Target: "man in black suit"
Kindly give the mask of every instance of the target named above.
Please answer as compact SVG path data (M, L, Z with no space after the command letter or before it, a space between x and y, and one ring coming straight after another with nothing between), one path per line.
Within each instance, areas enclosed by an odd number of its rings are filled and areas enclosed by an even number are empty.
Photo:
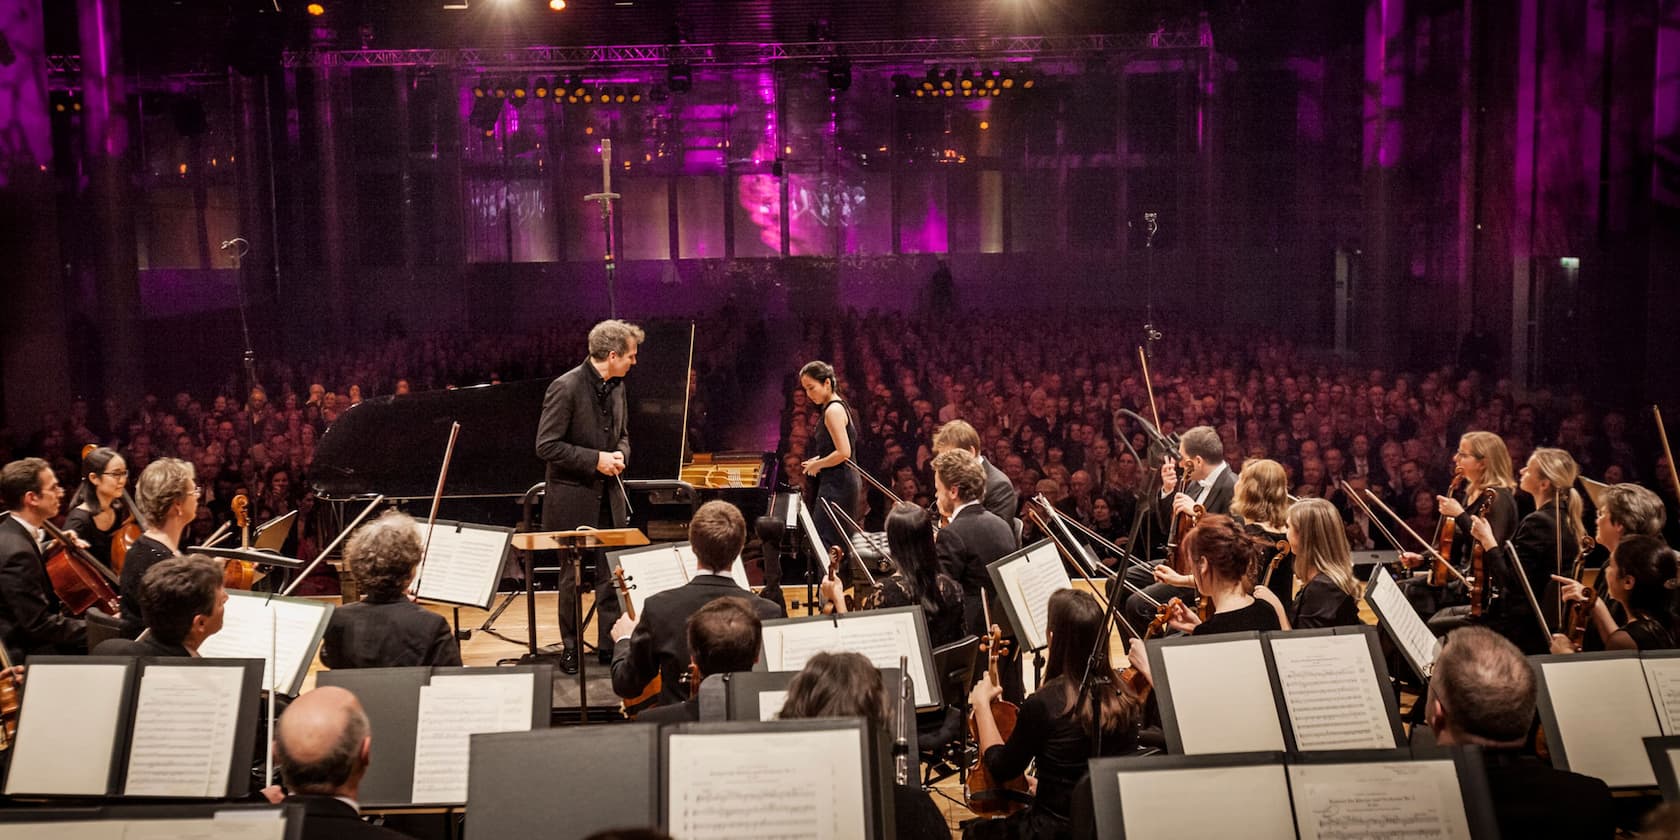
M339 687L321 687L300 696L289 705L278 721L274 743L275 758L284 787L289 793L284 802L304 805L303 840L398 840L406 835L361 821L357 796L371 757L370 725L360 703L352 693Z
M999 625L1006 638L1014 635L1006 616L998 606L987 565L1015 551L1017 547L1014 531L1009 524L986 508L979 501L985 485L985 472L977 457L965 449L953 448L935 457L931 463L934 474L937 506L947 522L937 534L936 549L942 570L960 583L964 592L964 628L968 632L982 637L987 631L984 603L991 601L991 623ZM1010 655L1000 662L1000 678L1006 699L1016 703L1024 699L1024 688L1019 665L1019 645L1011 645Z
M659 706L678 705L689 698L683 683L691 657L687 635L687 620L703 606L722 597L744 598L761 619L780 617L782 609L736 584L729 573L745 542L745 521L737 507L716 499L699 507L689 524L689 539L699 567L686 585L649 596L638 619L621 616L613 626L612 685L620 698L634 698L657 676L662 680Z
M29 654L77 654L86 652L86 622L61 614L61 604L50 583L41 550L42 524L58 513L64 492L46 460L27 458L6 464L0 471L0 502L10 514L0 520L0 636L15 662L22 663Z
M1182 529L1171 529L1174 518L1199 506L1207 513L1228 514L1234 494L1235 474L1224 461L1224 446L1215 429L1209 426L1195 426L1180 436L1179 459L1189 467L1184 475L1185 485L1179 488L1178 464L1169 462L1162 465L1162 491L1155 508L1163 532L1172 534L1171 546L1183 539ZM1132 594L1124 603L1124 614L1132 627L1144 628L1156 614L1155 602L1165 604L1174 596L1192 604L1197 596L1194 587L1175 569L1170 556L1165 563L1157 565L1152 574L1133 564L1127 569L1126 578L1132 585L1141 589L1143 594Z
M980 452L980 437L972 425L960 419L947 422L936 431L933 441L933 451L936 456L951 449L963 449L974 455L985 471L984 490L980 500L982 506L1009 524L1019 534L1019 498L1012 481L1003 471L984 458Z
M162 560L148 569L141 582L140 601L148 632L139 640L113 638L100 643L93 651L93 655L116 655L162 657L195 657L202 642L221 630L228 596L223 584L224 572L221 564L205 556L198 554Z
M545 396L536 439L536 456L546 463L543 526L545 530L572 530L581 526L615 528L626 524L628 501L620 478L630 453L627 402L622 379L636 364L638 347L646 336L640 328L616 319L598 323L589 332L587 360L550 383ZM557 589L559 625L565 649L561 664L566 673L576 673L579 652L575 584L569 564L563 564ZM606 631L619 611L602 551L592 551L596 569L596 599L600 656L607 657Z
M406 593L420 565L424 547L415 519L398 511L388 511L373 522L358 529L345 546L345 564L364 600L344 605L333 611L322 640L321 659L331 669L375 667L461 666L460 646L447 619L407 599Z
M1435 664L1427 695L1425 717L1439 745L1478 745L1483 751L1489 790L1501 837L1611 838L1616 832L1616 816L1610 790L1602 780L1557 769L1522 751L1536 707L1536 679L1528 661L1512 642L1485 627L1464 627L1450 633Z
M710 675L752 670L757 661L762 639L762 623L754 605L744 598L730 596L716 599L703 605L688 619L686 633L690 656L690 693L695 694L701 681ZM699 703L697 697L673 705L657 707L639 715L636 721L648 723L670 723L699 721Z

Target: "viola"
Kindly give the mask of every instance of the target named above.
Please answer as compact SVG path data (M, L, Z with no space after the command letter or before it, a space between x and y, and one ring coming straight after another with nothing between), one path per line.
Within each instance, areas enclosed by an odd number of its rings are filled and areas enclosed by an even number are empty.
M1587 586L1584 590L1585 600L1571 602L1566 615L1563 633L1577 652L1583 649L1586 631L1595 604L1599 596L1596 590Z
M224 562L224 588L232 590L251 591L256 579L256 563L230 559ZM248 550L250 546L249 516L248 514L249 500L246 495L240 494L233 497L230 504L236 526L241 530L241 550Z
M63 604L66 612L73 616L80 616L96 605L112 617L120 616L120 599L115 587L118 582L117 576L78 545L72 536L66 534L47 520L41 526L57 544L45 552L45 565L55 593Z
M126 553L150 526L146 520L140 513L136 505L125 488L121 497L128 515L123 523L112 535L110 551L111 569L120 574L126 558Z
M1028 780L1023 776L1001 784L991 777L981 753L969 769L964 784L965 805L975 814L986 816L1006 816L1023 809L1030 801ZM994 685L999 685L998 659L1006 649L1007 641L1002 638L1001 630L992 627L988 607L983 603L988 632L982 644L988 656L988 673ZM991 712L1000 736L1006 742L1014 731L1019 709L1013 704L1000 698L991 702ZM977 744L980 740L977 721L972 710L968 722L969 734Z
M621 699L621 710L627 717L634 718L635 714L654 705L662 690L662 675L656 673L650 682L632 697ZM613 582L616 589L624 596L625 613L633 622L637 617L635 608L629 594L631 587L626 580L622 567L613 570ZM694 679L693 673L698 671L691 665L690 683L689 687L691 695L698 690L698 680Z
M1274 553L1266 568L1264 575L1254 582L1256 586L1263 586L1267 584L1275 573L1282 558L1286 556L1292 555L1292 547L1286 539L1281 539L1276 541L1274 548Z

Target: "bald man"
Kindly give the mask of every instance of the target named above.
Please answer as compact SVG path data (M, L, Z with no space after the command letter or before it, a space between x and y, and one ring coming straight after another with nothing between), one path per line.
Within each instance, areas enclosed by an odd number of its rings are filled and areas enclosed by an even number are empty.
M285 802L304 805L305 814L303 840L361 840L365 838L405 838L402 834L360 821L358 789L370 761L371 737L368 719L355 695L339 687L321 687L300 696L290 704L278 721L274 743L275 758L284 786L290 793Z

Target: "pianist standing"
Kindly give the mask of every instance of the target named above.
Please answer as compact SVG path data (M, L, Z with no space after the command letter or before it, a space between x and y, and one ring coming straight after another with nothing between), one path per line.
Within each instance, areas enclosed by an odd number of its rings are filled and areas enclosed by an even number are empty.
M621 321L608 319L591 328L588 338L588 359L558 378L547 388L536 439L536 455L547 464L543 524L544 530L572 530L582 526L606 528L623 527L627 520L626 499L620 477L630 453L624 377L636 363L638 345L646 338L642 329ZM561 667L569 674L577 671L579 650L573 574L568 565L559 575L559 624L565 649ZM611 645L606 634L619 613L603 551L585 552L595 560L598 650L610 658Z

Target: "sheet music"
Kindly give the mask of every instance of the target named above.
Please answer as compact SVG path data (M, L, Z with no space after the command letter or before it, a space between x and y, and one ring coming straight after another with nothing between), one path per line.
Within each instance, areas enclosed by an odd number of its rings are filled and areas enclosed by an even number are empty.
M124 840L125 823L118 821L65 821L0 823L0 840L37 840L44 836L50 836L55 840Z
M846 840L866 836L862 745L855 728L823 731L757 732L734 734L682 734L669 737L667 763L669 777L667 807L670 834L687 840L805 840ZM778 791L772 804L766 800L765 791Z
M1047 644L1047 624L1048 602L1053 592L1073 586L1054 543L1046 543L1038 549L998 567L999 577L1017 615L1026 619L1028 627L1016 628L1031 649L1040 649Z
M917 626L917 612L878 613L867 611L847 614L843 619L808 620L765 627L763 641L767 668L776 671L800 671L815 654L823 652L855 652L867 657L877 668L897 668L900 655L909 657L913 676L914 700L919 707L933 704L932 690L927 684L928 663L922 653Z
M1539 670L1557 720L1557 732L1547 732L1548 738L1560 740L1570 771L1599 778L1612 787L1653 786L1656 780L1641 739L1661 734L1640 660L1629 658L1542 662Z
M200 667L153 665L142 670L124 796L219 797L227 795L232 752L242 695L243 669L238 667Z
M1283 635L1269 638L1274 664L1298 750L1371 749L1391 749L1398 746L1372 662L1369 644L1364 635L1309 636L1301 639Z
M471 734L530 730L532 721L533 675L529 673L500 674L442 675L433 677L430 684L421 687L416 732L414 768L411 802L424 804L465 802L467 794L467 773Z
M688 542L671 544L670 548L680 559L680 568L683 572L685 581L692 579L699 569L698 559L692 548L692 544ZM729 575L741 589L751 592L751 586L745 571L743 559L738 555L731 567Z
M29 666L24 710L14 744L6 790L8 794L24 793L98 796L107 793L124 691L124 679L131 665L46 664ZM74 761L64 760L65 756L76 756Z
M454 523L439 522L431 531L430 542L416 582L418 597L442 602L484 606L492 599L495 586L499 579L511 534L506 530L474 527L456 528ZM422 544L426 545L428 528L425 523L417 522Z
M769 669L776 671L800 671L811 657L820 652L842 650L839 632L836 620L822 619L763 627L763 642Z
M1285 744L1259 639L1242 639L1226 642L1162 645L1160 650L1184 755L1255 751L1283 751Z
M784 707L788 692L784 690L767 690L758 692L759 714L759 721L764 722L779 719L780 710Z
M1281 765L1267 765L1159 770L1148 769L1148 762L1138 762L1138 770L1118 773L1119 793L1125 834L1129 838L1202 838L1225 837L1249 840L1294 840L1295 834L1285 774ZM1217 807L1196 807L1194 803L1218 803Z
M822 544L816 528L816 520L801 497L798 506L798 516L801 526L809 547L813 554L814 562L826 568L828 554L826 548Z
M1662 734L1666 736L1680 733L1680 658L1670 657L1658 657L1641 660L1652 702L1656 710Z
M1367 600L1372 608L1384 619L1383 626L1390 634L1391 639L1403 650L1414 667L1422 667L1425 673L1419 676L1429 678L1438 648L1435 636L1407 599L1385 567L1377 566L1372 571L1375 584L1371 589Z
M1471 836L1455 766L1449 759L1348 764L1290 765L1288 769L1300 839L1307 840L1469 840Z
M628 596L638 618L643 614L646 600L654 594L683 586L689 579L688 566L670 552L662 549L619 553L616 557L629 587Z
M225 607L223 628L200 645L199 654L206 658L232 658L259 659L264 661L263 685L279 693L290 693L313 661L319 646L319 636L331 611L331 605L324 602L269 596L264 594L230 591ZM276 653L279 661L278 671L273 665Z
M205 819L134 820L116 823L123 827L121 840L283 840L286 835L287 822L275 812L255 812L263 816L237 816L231 813Z

